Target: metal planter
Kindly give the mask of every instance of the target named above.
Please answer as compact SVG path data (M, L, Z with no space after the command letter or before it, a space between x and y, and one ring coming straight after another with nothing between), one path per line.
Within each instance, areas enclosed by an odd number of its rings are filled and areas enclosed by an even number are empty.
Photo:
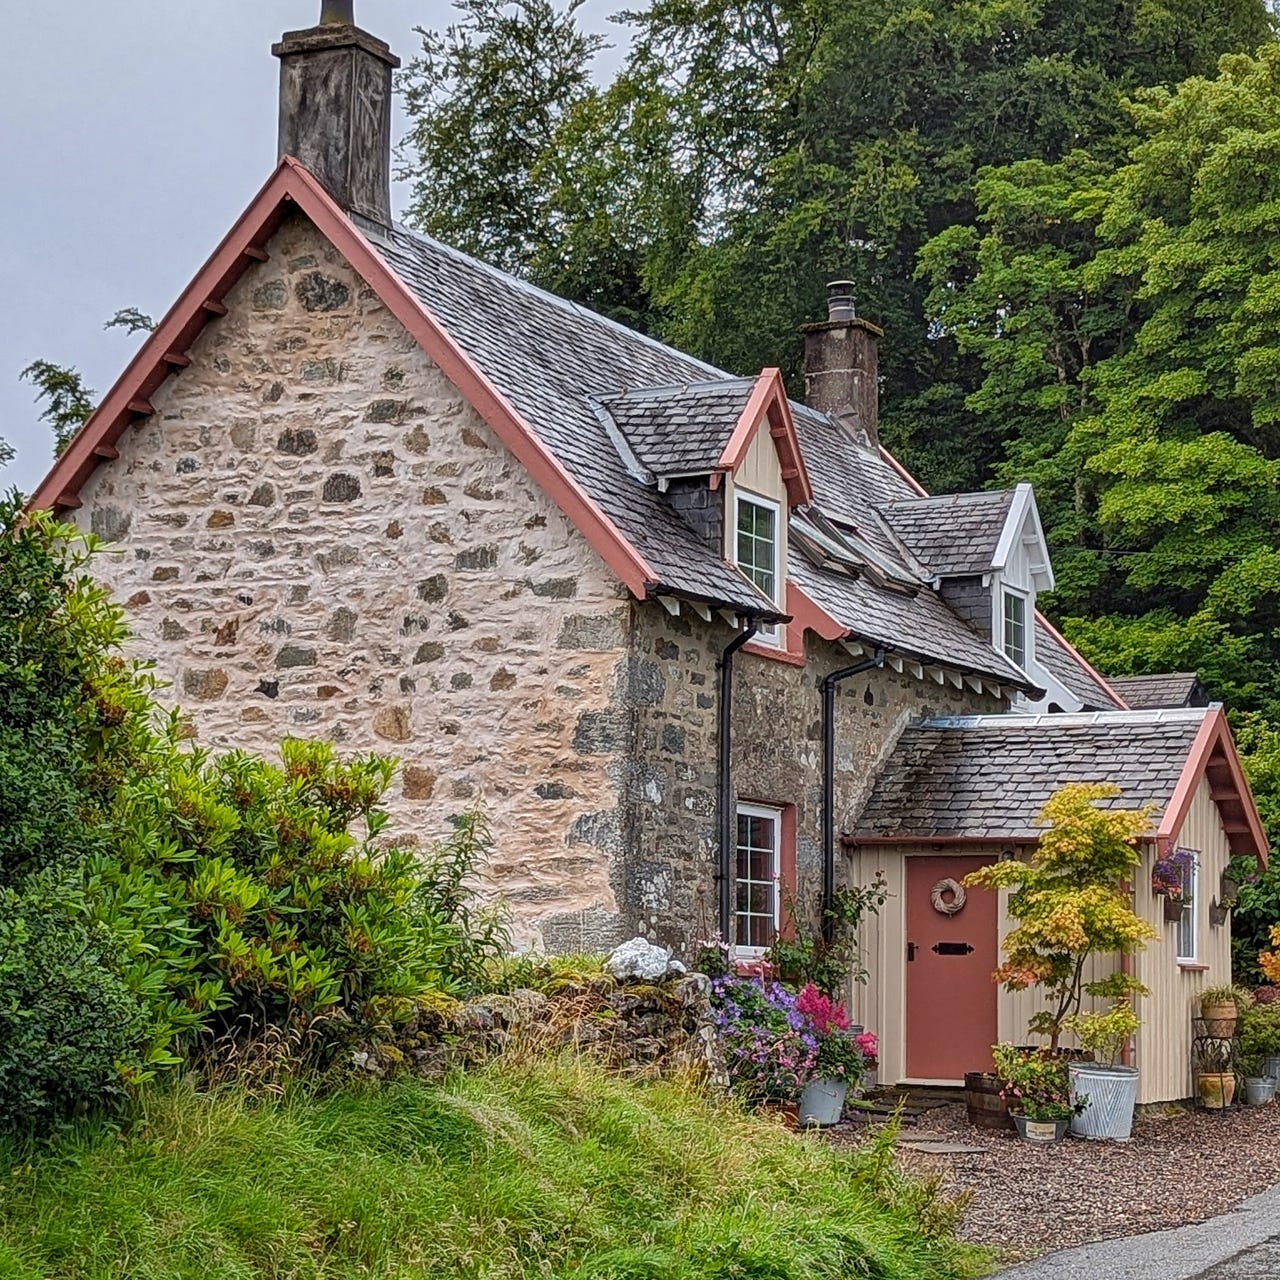
M839 1122L848 1088L847 1082L833 1079L819 1079L810 1082L802 1091L799 1103L798 1119L800 1126L831 1127Z
M1087 1098L1087 1106L1080 1114L1072 1118L1070 1131L1073 1135L1090 1139L1126 1141L1130 1138L1138 1088L1138 1071L1134 1068L1073 1061L1068 1067L1071 1101Z

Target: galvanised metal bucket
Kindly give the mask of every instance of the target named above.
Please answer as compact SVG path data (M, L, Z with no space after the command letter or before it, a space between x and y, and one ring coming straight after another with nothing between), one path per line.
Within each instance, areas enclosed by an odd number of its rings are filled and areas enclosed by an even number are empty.
M817 1079L805 1086L800 1097L798 1118L800 1126L829 1127L839 1123L848 1087L847 1082L833 1079Z
M1072 1135L1093 1139L1129 1140L1138 1088L1138 1071L1134 1068L1085 1062L1071 1062L1068 1067L1071 1101L1087 1096L1088 1104L1082 1112L1071 1120Z

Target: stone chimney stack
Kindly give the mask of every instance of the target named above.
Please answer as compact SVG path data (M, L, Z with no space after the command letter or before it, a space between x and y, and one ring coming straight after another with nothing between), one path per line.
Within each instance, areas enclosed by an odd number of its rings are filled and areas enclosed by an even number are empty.
M390 221L392 74L401 64L387 45L354 25L354 0L323 0L320 23L311 29L286 33L272 51L281 61L279 136L279 156L291 155L301 162L345 209L389 226Z
M828 315L827 321L803 325L805 345L805 399L809 406L840 419L854 436L872 448L878 448L878 343L883 330L856 315L852 282L835 280L829 284Z

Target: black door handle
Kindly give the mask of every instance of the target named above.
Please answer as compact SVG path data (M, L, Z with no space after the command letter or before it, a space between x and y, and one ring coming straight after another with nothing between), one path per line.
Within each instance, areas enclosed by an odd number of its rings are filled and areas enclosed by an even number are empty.
M914 961L917 944L908 941L907 946L907 961Z

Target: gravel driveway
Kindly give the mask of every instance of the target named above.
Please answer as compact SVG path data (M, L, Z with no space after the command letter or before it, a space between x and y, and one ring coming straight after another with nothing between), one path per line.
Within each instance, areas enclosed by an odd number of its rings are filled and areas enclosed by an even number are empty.
M902 1142L931 1137L980 1149L972 1154L933 1155L902 1149L899 1157L904 1166L925 1174L940 1174L947 1192L972 1196L960 1230L963 1237L993 1247L1004 1262L1013 1262L1095 1241L1168 1229L1223 1214L1250 1196L1280 1182L1280 1103L1220 1113L1183 1111L1137 1119L1129 1143L1066 1141L1042 1146L1017 1140L1016 1134L975 1129L967 1123L963 1106L950 1105L930 1110L901 1132ZM861 1141L867 1124L855 1120L829 1131L834 1142Z

